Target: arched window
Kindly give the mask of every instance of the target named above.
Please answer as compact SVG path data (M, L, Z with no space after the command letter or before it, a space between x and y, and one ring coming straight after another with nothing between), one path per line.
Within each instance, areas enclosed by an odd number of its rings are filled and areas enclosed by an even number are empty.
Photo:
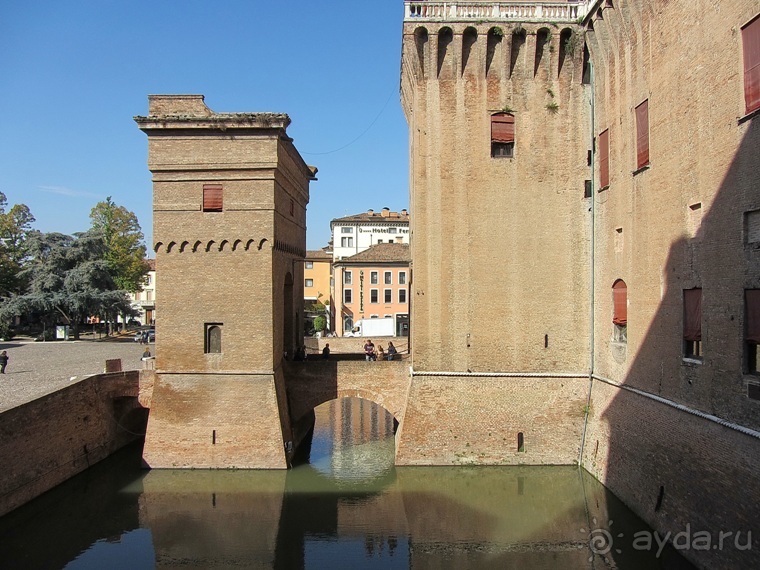
M613 326L614 324L613 340L617 342L627 342L627 285L623 280L619 279L614 282L613 287Z
M222 325L219 323L210 323L206 324L205 339L205 353L210 354L222 353Z

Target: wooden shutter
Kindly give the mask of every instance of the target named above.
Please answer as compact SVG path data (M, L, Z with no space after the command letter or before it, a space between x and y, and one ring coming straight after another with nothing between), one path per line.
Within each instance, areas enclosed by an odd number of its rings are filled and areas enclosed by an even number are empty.
M760 289L750 289L745 291L746 311L746 341L756 344L760 344Z
M504 113L502 114L496 114L491 116L491 134L492 142L501 143L511 143L515 141L514 132L514 115Z
M637 133L637 169L649 164L649 142L648 107L648 99L635 108Z
M698 289L683 290L684 312L684 326L683 339L689 341L701 341L701 326L702 312L701 308L702 300L702 288Z
M744 88L746 108L746 113L749 113L760 108L760 15L742 29L743 56L744 66Z
M617 325L627 325L627 286L625 282L621 280L617 280L613 285L613 303L614 307L613 312L613 323Z
M609 131L606 130L599 134L599 152L600 174L600 187L603 188L609 185Z
M210 211L215 212L222 211L223 201L222 185L203 185L203 211Z

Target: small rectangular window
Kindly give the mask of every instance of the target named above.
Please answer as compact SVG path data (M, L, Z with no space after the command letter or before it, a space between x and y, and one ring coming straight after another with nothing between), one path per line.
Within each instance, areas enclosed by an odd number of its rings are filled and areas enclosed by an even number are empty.
M745 107L746 113L750 113L760 108L760 14L742 28L743 59L744 65L744 85Z
M353 247L353 237L342 237L341 240L341 247Z
M379 283L378 276L378 272L373 270L370 274L370 283L374 285L375 285Z
M387 303L392 303L392 290L390 289L385 289L384 292L384 302Z
M491 156L494 158L511 158L514 154L515 132L514 115L507 113L498 113L491 116Z
M683 290L683 335L684 357L702 360L703 354L701 342L702 298L702 288Z
M393 227L391 228L389 228L388 231L389 234L393 234L397 233L397 228Z
M406 289L399 289L398 294L398 302L401 304L405 304L407 301L407 293Z
M648 107L648 100L644 100L635 110L637 141L636 140L637 156L636 165L637 169L642 168L650 163L649 151L649 130Z
M607 129L599 134L598 143L599 164L600 172L600 188L603 189L609 186L610 182L609 169L609 130Z
M352 303L352 290L350 289L345 289L344 292L344 304L348 304Z
M346 285L351 285L352 283L352 272L350 271L344 271L343 276L343 283Z
M341 233L348 234L352 234L354 228L352 227L341 227Z
M378 289L371 289L370 294L370 302L373 303L378 303L379 301L379 293Z
M313 287L313 279L305 279L305 287L309 288L312 287Z
M202 208L204 212L221 212L223 208L223 189L221 185L212 185L208 184L203 186L203 206Z
M206 323L204 326L204 352L208 354L222 353L222 323Z
M399 273L399 277L398 281L399 285L405 285L406 283L406 272L404 271L400 271Z
M313 269L313 262L309 261L306 261L305 264L305 269Z
M384 274L384 283L388 285L392 284L392 272L388 271L387 270Z

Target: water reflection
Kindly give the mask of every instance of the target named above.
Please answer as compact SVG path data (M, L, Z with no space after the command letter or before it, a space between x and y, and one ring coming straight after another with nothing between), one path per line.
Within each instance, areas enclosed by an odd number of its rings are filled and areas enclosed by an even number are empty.
M632 548L632 534L646 527L584 471L569 467L421 467L393 468L393 418L368 402L350 399L320 406L308 462L287 471L138 471L138 449L127 450L0 520L0 561L3 568L320 568L645 568L688 568L670 549L659 558ZM590 533L608 530L614 542L606 552L593 553L589 546Z

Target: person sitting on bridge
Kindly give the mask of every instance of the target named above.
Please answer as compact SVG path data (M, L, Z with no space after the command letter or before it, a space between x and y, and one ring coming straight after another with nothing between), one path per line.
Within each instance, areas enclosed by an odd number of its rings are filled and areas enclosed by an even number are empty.
M329 359L330 351L329 343L326 343L325 346L322 351L322 356L325 360Z
M375 347L371 340L372 339L368 339L364 345L365 360L368 361L372 360L376 360Z
M387 360L390 361L394 360L396 353L397 355L397 350L393 344L392 342L389 342L388 348L386 353L387 355Z
M376 357L376 361L377 359L381 360L385 360L386 355L382 345L378 345Z

